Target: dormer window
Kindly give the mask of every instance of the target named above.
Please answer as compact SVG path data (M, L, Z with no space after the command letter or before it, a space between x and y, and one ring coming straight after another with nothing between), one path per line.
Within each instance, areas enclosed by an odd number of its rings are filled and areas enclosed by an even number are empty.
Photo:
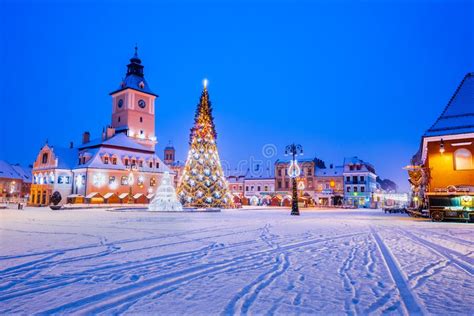
M111 160L112 160L112 164L115 165L117 164L117 158L116 157L112 157Z
M108 164L109 162L109 157L108 156L104 156L104 164Z
M140 160L139 163L139 167L143 167L143 161Z
M149 168L153 168L153 163L151 160L149 163Z
M139 88L142 89L144 89L145 84L144 83L142 80L139 84Z
M130 160L126 159L124 161L125 166L128 166L129 165L129 161Z
M158 170L159 166L159 163L157 161L156 163L156 167Z

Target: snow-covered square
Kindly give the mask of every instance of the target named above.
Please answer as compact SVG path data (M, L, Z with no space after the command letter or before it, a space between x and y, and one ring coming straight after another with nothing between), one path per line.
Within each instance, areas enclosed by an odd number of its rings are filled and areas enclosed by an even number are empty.
M474 314L474 226L462 223L437 223L409 218L405 215L385 214L380 210L302 210L302 216L289 216L289 209L266 209L224 210L220 213L199 213L114 212L103 210L79 210L57 211L30 208L24 211L0 210L0 314L45 314L191 314L195 315L270 314L284 315L307 314L470 314Z

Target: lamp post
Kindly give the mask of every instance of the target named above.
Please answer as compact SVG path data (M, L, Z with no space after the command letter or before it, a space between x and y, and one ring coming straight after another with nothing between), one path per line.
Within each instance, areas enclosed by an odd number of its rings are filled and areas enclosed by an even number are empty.
M292 159L288 168L288 173L290 178L292 178L292 206L291 215L300 215L298 204L297 183L296 179L300 174L301 170L297 163L296 157L298 154L301 155L303 154L303 149L301 145L292 143L294 144L286 146L285 151L285 155L292 155Z

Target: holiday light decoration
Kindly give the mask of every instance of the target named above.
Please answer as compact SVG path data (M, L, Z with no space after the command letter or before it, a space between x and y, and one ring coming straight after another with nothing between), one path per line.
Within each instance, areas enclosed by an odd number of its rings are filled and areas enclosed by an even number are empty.
M169 172L164 172L160 185L157 190L154 198L149 205L148 210L153 211L160 211L164 212L169 211L182 211L183 209L181 203L178 201L172 179Z
M217 134L215 128L212 113L212 109L207 89L207 79L202 82L204 86L195 115L195 122L191 130L189 142L190 146L186 163L177 192L180 200L185 206L200 207L216 207L227 208L232 206L232 201L227 182L223 173L217 148L216 141Z

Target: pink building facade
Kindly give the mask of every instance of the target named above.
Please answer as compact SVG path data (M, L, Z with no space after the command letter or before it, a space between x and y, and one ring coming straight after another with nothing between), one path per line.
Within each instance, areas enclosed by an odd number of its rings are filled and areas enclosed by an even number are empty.
M112 109L111 122L97 139L91 139L88 131L83 134L82 143L76 147L71 144L67 149L46 144L41 149L33 165L33 180L29 203L33 205L50 205L50 195L57 190L62 196L61 204L68 203L146 203L152 198L164 172L174 173L161 160L155 153L155 146L157 142L155 131L155 101L158 96L151 91L144 77L143 66L135 50L135 54L130 60L125 78L120 84L118 89L111 93L112 101Z

